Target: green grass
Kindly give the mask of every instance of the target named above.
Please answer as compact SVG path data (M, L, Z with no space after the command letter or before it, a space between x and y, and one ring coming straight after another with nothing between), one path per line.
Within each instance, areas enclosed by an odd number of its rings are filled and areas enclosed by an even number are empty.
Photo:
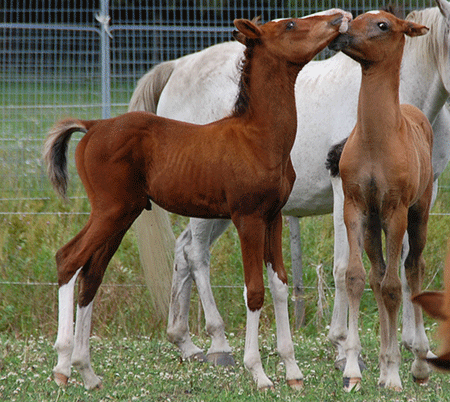
M228 334L238 364L233 368L214 367L210 365L181 361L175 348L159 336L122 338L94 338L90 341L93 367L103 380L103 390L85 391L79 375L75 370L67 387L60 388L52 381L52 368L56 362L51 340L42 336L17 339L9 335L0 335L0 400L27 402L36 401L193 401L334 401L441 401L450 401L450 383L446 375L433 373L427 386L420 386L413 383L409 372L412 353L402 350L401 376L404 388L402 393L377 388L378 369L377 364L378 337L375 331L364 331L361 335L364 352L364 359L368 368L363 374L362 390L347 395L342 389L342 374L333 368L334 352L323 331L311 336L305 335L303 330L297 331L294 337L296 356L305 378L304 388L300 391L292 391L284 381L285 371L275 351L275 341L273 332L263 330L259 340L264 369L275 384L275 390L263 393L256 390L250 375L243 366L244 333L239 332ZM208 347L208 340L202 336L194 339L202 347Z
M369 367L364 380L368 387L356 395L344 395L341 390L341 374L333 370L334 350L326 339L326 326L331 322L334 288L332 273L333 257L333 224L331 215L303 218L301 222L306 310L305 326L294 332L297 358L306 377L305 390L296 395L283 382L283 370L274 351L275 324L270 292L266 293L265 305L261 320L261 347L267 372L276 382L276 392L262 395L256 391L249 374L242 368L243 343L245 336L245 309L243 297L243 272L238 236L233 226L212 247L211 280L218 307L222 314L239 366L233 371L180 362L178 350L165 341L165 322L156 319L140 266L134 231L130 231L110 264L95 301L92 333L94 337L92 356L94 367L104 379L106 389L87 394L76 375L67 389L59 389L49 380L57 353L52 349L57 327L57 292L54 253L82 229L88 215L58 215L53 212L68 212L88 213L89 206L71 161L70 170L69 203L60 201L48 184L40 154L45 133L56 119L67 113L86 118L99 117L99 109L70 109L49 112L23 112L17 124L15 115L0 122L3 138L12 138L2 143L0 151L0 187L2 191L0 202L0 231L0 399L69 401L98 400L219 400L375 400L424 401L443 400L450 394L445 376L435 374L427 388L412 385L408 373L412 354L403 350L402 377L406 391L398 395L377 389L378 315L372 292L367 288L362 300L360 325L364 351ZM427 269L424 287L430 289L442 288L442 272L450 223L450 216L432 215L430 219L427 246L425 250ZM208 343L198 296L194 288L191 307L190 328L199 344L207 347ZM450 213L450 190L442 188L432 212ZM316 267L321 265L323 269L324 292L323 311L318 311L318 299ZM291 277L288 227L285 220L283 235L283 252L291 284ZM189 219L172 215L173 228L176 236L184 229ZM442 176L441 185L450 187L450 168ZM84 103L75 89L75 98L66 104ZM73 161L73 151L78 137L74 136L70 149L70 160ZM434 322L426 317L427 328L434 328Z

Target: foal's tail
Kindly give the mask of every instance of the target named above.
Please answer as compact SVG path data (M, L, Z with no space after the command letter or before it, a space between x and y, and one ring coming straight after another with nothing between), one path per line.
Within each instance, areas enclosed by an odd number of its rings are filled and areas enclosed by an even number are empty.
M49 133L44 145L43 157L47 167L47 171L50 181L57 192L62 198L66 198L68 182L67 161L67 153L68 143L71 137L74 132L82 132L86 133L93 123L76 119L67 119L58 122L53 126Z
M175 244L175 240L168 213L153 202L151 211L144 210L134 223L141 262L148 289L149 288L155 310L163 318L167 317L170 300L170 293L172 277L173 256ZM167 61L154 67L138 81L137 85L129 104L129 111L145 111L156 113L159 98L175 67L175 61Z

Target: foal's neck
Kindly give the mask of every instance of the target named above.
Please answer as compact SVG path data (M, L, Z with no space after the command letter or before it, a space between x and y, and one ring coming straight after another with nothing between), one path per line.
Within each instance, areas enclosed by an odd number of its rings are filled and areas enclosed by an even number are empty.
M272 140L275 146L281 147L289 153L293 145L297 129L297 116L295 102L295 83L297 76L303 65L295 65L266 54L255 48L249 79L249 101L247 115L252 122L264 128L266 132L270 132L270 138L266 138L269 142Z
M391 135L390 131L398 129L401 123L401 114L399 98L400 72L401 56L400 59L388 62L384 62L362 68L362 77L358 105L358 114L357 116L358 124L362 132L370 135L375 132L382 137L384 133Z

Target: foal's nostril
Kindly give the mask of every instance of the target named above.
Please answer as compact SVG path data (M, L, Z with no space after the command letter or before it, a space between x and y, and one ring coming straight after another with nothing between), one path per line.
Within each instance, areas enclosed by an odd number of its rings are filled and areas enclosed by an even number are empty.
M332 22L331 20L331 25L334 26L339 25L341 24L343 20L343 16L341 15L337 16Z

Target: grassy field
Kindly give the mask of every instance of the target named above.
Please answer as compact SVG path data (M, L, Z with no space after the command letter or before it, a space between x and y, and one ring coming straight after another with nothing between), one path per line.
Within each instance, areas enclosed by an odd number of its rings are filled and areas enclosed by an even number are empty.
M0 360L0 400L27 402L62 401L206 401L351 401L403 401L407 402L450 401L450 383L446 375L433 373L428 384L420 386L413 383L409 372L412 359L411 353L402 350L403 363L400 370L404 388L402 394L377 388L378 369L377 364L378 337L376 331L368 328L361 335L364 352L364 358L368 368L363 374L363 387L360 391L347 394L342 390L342 374L333 368L334 351L323 332L318 332L313 336L305 334L304 330L298 330L294 336L296 356L305 378L304 388L300 391L293 391L286 384L284 379L285 371L275 351L275 341L273 332L263 328L260 338L260 347L264 368L275 385L275 390L263 393L256 390L250 375L243 366L244 335L242 331L228 333L238 364L233 368L214 367L210 365L188 362L181 362L178 353L170 343L157 337L105 338L94 337L91 341L92 364L103 381L103 390L85 391L78 372L74 372L67 387L60 388L53 382L51 371L56 361L52 346L52 340L42 336L38 337L31 336L19 339L0 334L1 351ZM208 342L202 335L194 339L199 345L207 347Z
M297 394L290 391L283 381L283 368L274 350L275 325L271 299L268 291L261 321L261 348L266 369L276 384L276 390L263 395L257 393L249 375L242 367L243 344L245 335L245 308L242 294L243 274L238 237L232 226L212 248L211 279L218 306L223 315L229 337L239 364L233 371L179 361L179 352L165 339L165 320L156 319L140 266L134 231L127 234L106 273L103 284L97 295L94 308L92 353L93 365L104 380L105 389L90 394L84 390L76 374L67 389L58 389L51 380L51 370L55 363L56 354L52 348L57 328L57 293L54 257L55 251L73 237L86 222L89 205L71 164L70 202L66 203L59 200L49 186L40 157L40 149L46 131L57 117L48 117L44 128L35 124L39 117L29 115L18 130L3 121L3 138L9 138L0 149L1 224L0 229L0 400L38 401L179 400L306 400L382 400L425 401L444 400L450 393L447 376L435 374L427 387L419 387L412 384L408 373L412 354L403 350L402 377L406 391L399 395L377 389L378 316L373 296L367 285L361 307L361 334L368 370L363 381L367 388L355 395L344 395L341 390L341 374L333 370L334 350L326 338L327 326L330 322L333 303L333 224L331 215L303 218L301 222L306 310L305 326L294 332L297 358L306 377L305 390ZM450 168L442 176L439 196L430 219L428 241L425 253L427 268L424 289L438 289L442 287L442 270L450 224L450 211ZM198 297L194 290L191 309L190 328L199 344L207 347L208 343ZM286 222L283 234L283 249L287 269L290 275L289 233ZM173 215L171 219L176 236L184 229L188 219ZM318 311L318 266L322 267L323 292L322 309ZM427 318L427 328L432 339L436 324ZM26 135L34 139L30 141L20 139ZM69 152L75 148L76 136Z

